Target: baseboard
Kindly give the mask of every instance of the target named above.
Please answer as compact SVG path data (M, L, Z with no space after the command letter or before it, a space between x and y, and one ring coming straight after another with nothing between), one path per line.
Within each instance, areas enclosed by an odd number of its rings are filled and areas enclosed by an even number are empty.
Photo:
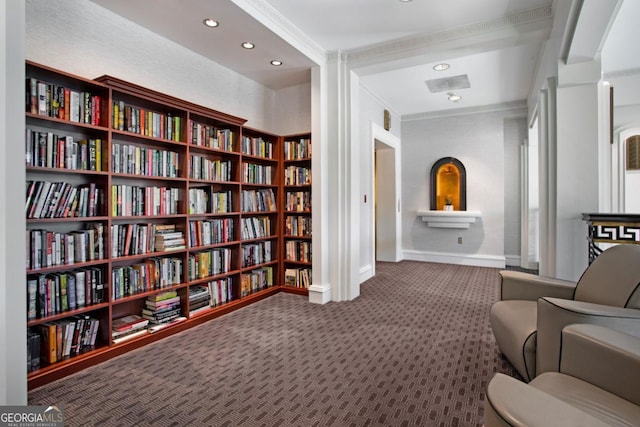
M331 301L331 287L328 285L324 285L312 284L309 288L309 302L319 304L325 304Z
M507 266L520 266L521 258L519 255L505 255L506 263Z
M359 271L359 283L362 283L367 280L373 277L375 273L374 270L373 266L369 265L368 265L361 267Z
M445 253L429 252L410 250L403 250L403 259L408 260L451 264L458 265L465 265L496 268L505 268L506 264L505 256L482 255L474 254L465 254Z

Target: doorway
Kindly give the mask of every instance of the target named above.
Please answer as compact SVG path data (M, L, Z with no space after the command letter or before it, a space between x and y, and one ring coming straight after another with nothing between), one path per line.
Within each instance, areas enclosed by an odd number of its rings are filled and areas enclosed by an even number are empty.
M380 127L372 123L373 193L374 199L371 207L373 222L373 246L371 265L375 267L375 261L397 262L401 260L401 219L400 196L400 143L399 139Z

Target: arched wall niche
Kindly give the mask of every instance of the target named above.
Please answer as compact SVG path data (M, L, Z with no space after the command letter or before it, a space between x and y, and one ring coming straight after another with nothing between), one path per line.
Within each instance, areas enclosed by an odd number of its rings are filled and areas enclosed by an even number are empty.
M430 176L430 210L447 210L466 211L466 170L463 164L458 159L451 157L444 157L435 162L431 169Z

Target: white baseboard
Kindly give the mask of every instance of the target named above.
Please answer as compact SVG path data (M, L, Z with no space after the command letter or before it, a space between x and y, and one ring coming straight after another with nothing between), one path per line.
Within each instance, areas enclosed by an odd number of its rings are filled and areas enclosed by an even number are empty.
M506 264L506 260L504 256L469 254L441 253L410 250L403 250L403 259L408 260L453 264L458 265L466 265L497 268L505 268Z
M325 304L331 301L331 288L328 284L322 285L313 284L309 286L309 302L319 304Z
M511 266L515 266L519 267L520 266L521 258L519 255L505 255L506 263L506 265Z
M359 278L360 282L358 283L362 283L367 280L371 278L375 275L375 271L372 265L368 265L361 267L359 271Z

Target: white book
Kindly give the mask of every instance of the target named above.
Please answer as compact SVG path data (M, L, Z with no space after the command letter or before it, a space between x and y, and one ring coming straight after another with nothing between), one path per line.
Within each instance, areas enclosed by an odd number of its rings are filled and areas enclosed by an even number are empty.
M80 122L80 93L76 91L70 90L70 116L69 120L73 122Z

